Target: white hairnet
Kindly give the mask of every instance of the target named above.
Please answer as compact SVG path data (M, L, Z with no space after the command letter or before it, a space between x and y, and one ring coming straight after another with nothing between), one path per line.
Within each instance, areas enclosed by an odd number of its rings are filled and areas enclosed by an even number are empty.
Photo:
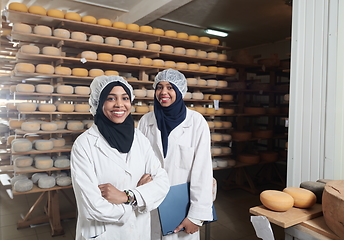
M179 90L182 95L182 97L184 97L187 91L187 81L184 75L180 72L176 70L172 69L167 69L158 73L155 78L155 82L153 84L153 88L155 89L158 83L162 81L167 81L174 84Z
M89 103L91 107L90 111L94 116L96 113L96 111L99 103L99 99L102 91L109 83L114 82L120 82L124 84L130 91L130 95L131 101L133 101L135 96L133 94L133 89L131 85L122 77L117 75L111 75L109 76L104 75L94 78L90 85L91 95L90 93Z

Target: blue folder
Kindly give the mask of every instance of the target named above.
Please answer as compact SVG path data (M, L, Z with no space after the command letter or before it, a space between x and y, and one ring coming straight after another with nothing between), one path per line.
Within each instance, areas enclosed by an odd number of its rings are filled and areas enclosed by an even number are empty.
M170 234L172 234L176 227L180 225L180 224L187 216L190 204L190 196L189 183L185 183L183 184L171 186L169 191L166 197L163 201L158 208L158 212L160 220L161 228L163 236ZM218 220L215 209L213 204L212 210L213 208L213 220L205 222L203 223L207 223Z

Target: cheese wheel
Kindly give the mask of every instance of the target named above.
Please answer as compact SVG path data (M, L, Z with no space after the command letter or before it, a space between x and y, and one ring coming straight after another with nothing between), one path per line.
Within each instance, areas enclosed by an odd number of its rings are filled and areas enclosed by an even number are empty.
M217 80L212 79L208 79L210 80L207 80L207 86L215 86L215 88L218 84ZM209 98L213 100L211 97ZM220 98L219 101L221 98L220 96Z
M32 165L33 163L33 158L29 156L19 156L15 158L14 162L15 166L20 168L24 167L28 167Z
M177 62L176 64L176 68L179 69L188 69L188 64L184 62Z
M192 95L192 99L202 100L203 98L203 93L199 92L193 92Z
M55 67L55 74L60 75L70 75L72 74L72 70L68 67L57 66L59 67Z
M213 108L206 108L206 113L209 114L215 114L215 109Z
M65 15L61 10L54 9L50 9L47 11L47 15L51 17L60 18L64 18L64 14Z
M207 56L209 57L207 58L213 59L217 59L218 57L218 53L214 52L208 52Z
M112 60L112 55L108 53L99 53L97 54L97 58L100 62L101 61L111 62Z
M66 142L64 138L50 138L50 141L54 142L53 143L53 147L55 148L59 148L65 146L65 144Z
M221 147L221 150L222 154L230 154L232 150L231 149L230 147Z
M6 143L9 147L10 146L13 140L16 139L21 139L24 137L21 135L11 135L7 137L7 139ZM2 157L4 157L3 155Z
M228 86L228 82L227 81L219 80L218 82L218 86L221 87L227 87Z
M134 46L133 41L125 39L124 39L120 41L120 46L129 47L133 47Z
M37 104L36 103L26 102L21 102L23 103L18 103L17 106L17 110L20 112L32 112L36 110L37 106Z
M71 185L72 183L71 177L67 176L62 176L64 177L60 177L56 178L56 183L58 186L65 187Z
M197 81L197 85L202 86L206 86L207 84L207 80L202 79L198 79Z
M88 75L88 70L83 68L73 68L72 71L72 75L82 77L87 77Z
M239 154L238 156L238 160L241 162L249 164L255 164L259 163L260 159L259 155L253 154Z
M138 113L145 113L149 112L149 107L147 106L135 106L135 111Z
M36 140L33 142L35 149L37 149L39 151L48 151L53 149L53 142L50 140L45 140L41 139L43 140Z
M173 30L168 30L166 31L165 32L165 36L172 37L177 37L177 32Z
M13 139L11 146L12 152L28 152L32 150L32 145L31 141L30 141L26 139L15 139L14 141Z
M15 66L15 70L20 72L33 73L35 72L35 66L33 64L27 63L17 63Z
M97 19L95 17L91 16L85 16L81 18L81 21L87 23L91 23L96 24L97 23Z
M57 129L57 124L53 122L45 122L40 124L41 126L41 130L44 131L56 131Z
M206 66L202 66L202 64L199 68L199 71L206 72L208 71L208 67Z
M127 24L127 26L126 26L128 30L135 31L139 31L140 30L140 26L136 24L132 23L131 24Z
M210 39L209 43L211 44L218 45L220 44L220 41L217 39Z
M288 188L284 188L283 191L284 192L290 195L294 200L294 207L301 208L308 208L313 206L316 202L316 195L311 191L303 188L293 187L286 187Z
M73 12L67 12L64 16L65 19L77 21L81 21L81 17L80 14Z
M22 32L27 33L31 33L32 31L32 30L31 26L26 24L20 23L14 23L12 29L12 31Z
M151 58L140 58L140 64L142 65L151 66L153 62Z
M236 74L237 72L235 68L228 68L227 70L227 74L229 75L233 75L232 76Z
M35 86L32 84L17 84L16 87L16 92L32 93L35 91Z
M52 112L56 111L56 106L53 104L45 103L43 104L39 104L38 109L39 111L46 112Z
M65 129L67 122L63 120L55 120L57 121L52 121L57 124L57 128L58 130Z
M293 207L294 203L294 199L288 194L281 191L273 190L264 190L260 195L260 200L265 207L269 209L274 211L283 212L288 210Z
M80 56L82 58L88 59L91 60L97 60L98 56L96 52L92 51L83 51Z
M71 35L71 39L82 41L86 41L87 39L87 35L85 33L81 32L72 32Z
M50 74L54 74L55 69L54 66L46 64L38 64L36 67L36 71L37 73Z
M54 29L53 34L56 37L67 39L69 39L71 37L71 33L67 30L66 29L62 29L56 28L58 29Z
M189 65L188 63L188 69L191 70L199 70L199 65L198 64L194 64L190 63Z
M113 62L115 62L126 63L127 61L127 56L122 54L114 54L112 57Z
M187 85L196 85L197 83L197 79L195 78L188 78L186 79L187 81Z
M72 104L66 104L62 103L57 105L57 110L60 112L73 112L74 110L74 105Z
M56 182L55 178L52 176L44 176L46 177L41 177L38 181L38 187L43 189L47 189L51 188L55 186Z
M222 135L218 133L211 133L211 140L214 141L222 141Z
M152 64L153 66L162 67L165 65L163 60L161 59L153 59Z
M227 70L225 67L218 67L217 69L217 73L222 74L226 74Z
M152 32L154 34L163 36L165 33L163 29L155 28L154 28Z
M84 124L80 121L69 121L67 124L67 129L70 130L74 131L83 130L84 128Z
M208 66L208 72L211 72L216 73L217 71L217 67L215 66Z
M176 54L185 55L186 51L186 49L181 47L175 47L174 50L175 55Z
M29 13L41 15L46 16L47 11L46 10L46 9L40 6L30 6L28 9L28 11Z
M226 61L227 59L227 55L225 54L219 54L218 56L218 60L222 61Z
M76 112L89 112L90 110L90 105L86 104L75 104L74 107Z
M15 183L13 187L15 191L20 192L26 192L32 190L33 186L33 182L30 180L28 179L24 179L26 180L19 180Z
M229 101L233 101L233 95L222 95L222 100Z
M220 108L216 110L216 114L224 114L224 108Z
M115 37L106 37L105 40L106 45L107 44L114 45L119 45L119 39Z
M233 137L229 134L222 134L222 137L223 141L230 141L232 138Z
M12 130L13 129L21 128L21 126L24 121L25 120L14 119L10 119L9 122L9 126Z
M114 75L119 75L118 71L108 70L106 71L105 72L106 77L107 76Z
M104 71L101 69L93 69L89 70L89 76L91 77L95 77L104 75Z
M195 35L189 35L188 40L193 41L199 41L199 37Z
M123 22L117 21L113 23L112 26L116 28L126 29L127 27L127 25Z
M197 54L197 50L195 49L187 49L186 51L186 55L191 56L196 56Z
M41 93L52 93L54 91L54 87L52 85L46 84L39 84L35 86L35 88L36 92Z
M31 54L39 54L40 50L39 47L32 45L23 45L20 49L21 52Z
M137 64L137 66L140 62L138 58L134 57L130 57L128 58L127 59L127 63L132 64Z
M17 2L13 2L9 4L8 7L9 10L19 11L24 12L28 12L28 9L26 5L22 3Z
M222 121L213 121L214 125L214 127L219 128L221 128L223 126ZM221 137L221 139L222 139L222 138Z
M11 185L14 186L15 182L19 181L20 180L25 180L29 178L25 175L21 174L17 175L16 175L12 178L11 178L10 182L11 180Z
M140 26L140 30L139 28L140 32L151 33L153 32L153 28L150 26Z
M134 91L133 91L135 96L138 97L146 97L147 93L146 89L134 89Z
M59 48L55 47L47 46L42 48L42 52L45 56L46 55L61 56L61 52Z
M38 180L42 177L44 176L48 176L48 174L44 172L45 173L41 172L43 173L34 173L31 177L32 182L35 184L37 184Z
M221 154L221 147L217 146L213 146L212 145L211 150L212 155L216 155Z
M203 58L207 58L208 57L208 53L206 51L198 50L197 53L197 57Z
M163 45L162 44L161 49L162 52L173 53L174 49L173 46L169 45Z
M154 98L155 94L155 90L147 90L146 92L146 96L150 98Z
M176 68L176 63L173 61L165 61L165 67L170 68Z
M161 45L160 44L152 43L148 45L148 49L151 50L156 51L160 51L161 49Z
M177 33L177 38L184 39L188 39L188 37L189 37L187 33L182 32L178 32L180 33Z
M50 27L46 26L38 25L40 26L35 26L33 30L34 33L40 35L46 36L50 36L52 35L52 31Z
M210 42L210 38L208 37L200 37L199 40L199 42L205 43L209 43Z
M104 38L102 36L96 35L92 35L89 37L89 41L91 42L98 43L104 43Z
M17 109L15 103L6 103L6 109L7 111L16 110Z
M133 48L143 49L147 49L147 45L146 41L135 41L133 46L135 47Z
M101 18L97 20L97 24L99 25L111 27L112 26L112 22L108 19L104 18Z
M90 93L90 87L84 86L77 86L75 87L74 88L74 92L75 94L84 95L89 95Z

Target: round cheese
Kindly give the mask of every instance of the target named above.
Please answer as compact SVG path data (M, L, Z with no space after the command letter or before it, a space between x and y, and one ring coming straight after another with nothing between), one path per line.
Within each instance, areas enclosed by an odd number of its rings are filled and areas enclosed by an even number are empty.
M209 79L208 81L207 79L207 86L215 86L215 88L218 84L217 80L213 79ZM210 99L212 99L211 96ZM220 98L219 101L221 98L220 96Z
M145 113L149 112L149 107L147 106L135 106L135 111L138 113Z
M209 43L211 44L218 45L220 44L220 41L217 39L210 39Z
M67 123L65 122L67 121L61 120L55 120L57 121L52 121L57 124L57 128L58 130L65 129Z
M199 42L205 43L209 43L210 42L210 38L208 37L200 37L199 40Z
M6 109L7 111L16 110L17 109L15 103L6 103Z
M60 177L56 178L56 183L58 186L65 187L71 185L72 183L71 177L67 176L63 176L65 177Z
M112 22L108 19L104 18L101 18L97 20L97 24L99 25L111 27L112 26Z
M230 147L221 147L221 150L222 154L230 154L232 150L231 149Z
M188 40L193 41L199 41L199 37L195 35L190 35L188 38Z
M115 37L106 37L105 40L106 45L107 44L114 45L119 45L119 39Z
M44 176L46 177L41 177L38 181L38 187L43 189L47 189L51 188L55 186L56 182L55 178L52 176Z
M16 87L16 92L32 93L35 91L35 86L31 84L17 84Z
M260 200L265 207L271 210L281 212L286 211L293 207L294 203L294 199L288 194L281 191L273 190L264 190L260 195Z
M28 152L32 150L32 145L31 141L30 141L26 139L16 139L12 141L12 145L11 146L12 152Z
M184 39L188 39L188 37L189 37L187 33L182 32L178 32L180 33L177 33L177 38Z
M85 16L81 18L81 21L87 23L91 23L96 24L97 23L97 19L95 17L91 16Z
M55 74L60 75L70 75L72 74L72 70L68 67L57 66L59 67L55 67Z
M146 97L147 93L147 90L145 89L134 89L134 92L133 90L135 97Z
M197 83L197 79L195 78L188 78L186 79L187 81L187 85L196 85Z
M188 64L184 62L177 62L176 64L176 68L179 69L188 69Z
M35 88L36 92L41 93L52 93L54 91L54 87L52 85L46 84L39 84L35 86Z
M229 101L233 101L233 95L222 95L222 100Z
M134 57L130 57L128 58L127 59L127 63L132 64L137 64L137 66L140 62L138 58Z
M69 39L71 35L71 34L68 30L64 29L57 29L59 28L53 30L53 35L56 37L67 39Z
M112 60L112 55L108 53L98 53L97 55L97 59L100 61L111 62Z
M214 141L222 141L222 135L218 133L211 133L211 140Z
M175 55L176 54L185 55L186 51L186 49L181 47L175 47L174 50Z
M46 16L47 11L46 10L46 9L40 6L30 6L28 9L28 11L29 13L41 15Z
M218 87L227 87L228 86L228 82L227 81L219 80L218 83Z
M71 39L82 41L86 41L87 39L87 35L85 33L81 32L72 32L71 35Z
M283 192L289 194L294 200L294 207L301 208L308 208L312 206L316 203L316 196L312 191L302 188L292 187L288 187L284 189L283 188Z
M24 167L28 167L32 165L33 163L33 158L29 156L19 156L15 158L14 162L15 166L20 168Z
M192 95L192 99L202 100L203 98L203 93L199 92L193 92Z
M151 58L140 58L140 64L142 65L151 66L153 62Z
M72 104L66 104L62 103L57 105L57 110L60 112L73 112L74 110L74 105Z
M215 114L215 109L213 108L206 108L206 113L209 114Z
M218 56L218 60L222 61L226 61L227 59L227 55L225 54L219 54Z
M217 67L215 66L208 66L208 72L211 72L216 73L217 71Z
M74 90L73 86L69 85L59 85L58 87L57 85L56 91L57 93L64 94L73 94Z
M11 185L14 186L15 182L19 181L20 180L25 180L29 178L25 175L21 174L17 175L16 175L12 178L11 178L10 182L11 180Z
M114 62L125 63L127 62L127 56L122 54L114 54L112 57L112 61Z
M150 26L140 26L140 30L139 28L140 32L151 33L153 32L153 28Z
M162 45L161 50L162 52L173 53L174 49L173 46L169 45Z
M152 32L154 34L163 36L165 33L163 29L155 28L154 28Z
M119 75L118 71L111 70L107 70L106 72L105 70L105 74L106 76L115 75Z
M191 56L197 56L197 50L195 49L187 49L186 51L186 55Z
M208 56L207 52L206 51L198 50L197 53L197 57L203 58L207 58Z
M88 75L88 70L83 68L73 68L72 71L72 75L82 77L87 77Z
M199 68L199 71L206 72L208 71L208 67L206 66L202 66L202 64Z
M54 74L55 69L54 66L46 64L38 64L36 67L36 71L37 73L50 74Z
M153 66L162 67L165 65L163 60L161 59L153 59L152 64Z
M96 35L92 35L89 37L89 41L91 42L98 43L104 43L104 38L102 36Z
M11 135L7 137L7 139L6 143L9 147L10 146L13 140L16 139L21 139L24 137L21 135ZM3 155L2 155L2 159L4 159L6 158L3 158L5 156Z
M224 114L224 108L218 108L220 109L216 110L216 114Z
M16 182L15 183L13 187L15 191L20 192L26 192L32 190L33 186L33 182L31 180L27 179L23 180L19 180Z
M236 74L237 72L235 68L228 68L227 70L227 74L232 76Z
M218 57L218 53L214 52L210 52L207 54L208 58L213 59L217 59Z
M217 73L222 74L226 74L227 70L225 67L218 67L217 69Z
M135 31L139 31L140 30L140 26L136 24L132 23L131 24L127 24L127 26L126 26L128 30Z
M25 120L14 119L10 119L9 122L9 127L14 129L19 128L21 128L21 126L24 121Z
M42 103L44 104L39 104L38 109L39 111L46 112L52 112L56 111L56 106L54 104L46 103Z
M33 143L36 150L41 151L48 151L53 149L53 142L50 140L46 140L40 139L42 140L35 140ZM37 163L37 160L36 161ZM36 166L37 168L37 165Z
M31 33L32 31L32 30L31 26L26 24L20 23L14 23L12 29L12 31L22 32L27 33Z
M199 65L198 64L194 64L190 63L189 65L188 63L188 69L191 70L199 70Z
M201 106L198 107L197 105L195 108L195 112L196 111L202 114L206 114L206 108Z
M27 63L17 63L15 66L15 70L20 72L33 73L35 72L35 66L33 64Z
M239 154L238 159L241 162L249 164L255 164L259 163L260 159L259 155L253 154Z
M207 84L207 80L202 79L198 79L197 81L197 85L202 86L206 86Z
M89 112L90 110L90 105L86 104L75 104L75 105L74 107L76 112Z
M60 10L54 9L50 9L47 11L47 15L53 17L60 18L64 18L64 13Z
M165 61L165 67L170 68L176 68L176 63L173 61Z
M230 134L222 134L222 137L223 141L231 141L232 137Z
M126 29L127 27L127 25L123 22L117 21L113 23L112 26L116 28Z
M155 90L147 90L146 92L146 96L150 98L153 98L155 94Z
M161 45L160 44L152 43L148 45L148 49L151 50L156 51L160 51L161 49Z
M165 36L172 37L177 37L177 32L173 30L168 30L166 31L165 32Z
M84 128L84 124L80 121L69 121L67 124L67 129L72 131L76 131L83 130Z
M24 12L28 12L28 9L26 5L22 3L17 2L13 2L9 4L8 7L9 10L19 11Z
M26 102L21 102L23 103L18 103L17 106L17 110L20 112L32 112L36 110L37 106L37 104L36 103Z
M78 13L72 12L67 12L64 16L65 19L77 21L81 21L81 17Z
M133 41L125 39L124 39L120 41L120 46L129 47L133 47L134 46Z
M37 184L38 180L42 177L44 176L48 176L48 174L44 172L45 173L41 172L43 173L34 173L31 177L32 182L35 184Z
M53 122L43 122L45 123L41 123L41 130L44 131L56 131L57 129L57 124Z
M97 60L98 57L96 52L92 51L83 51L80 56L82 57L80 58L83 58L91 60Z
M74 88L74 92L75 94L84 95L89 95L90 93L90 87L84 86L77 86L75 87Z
M64 138L50 138L50 141L54 142L53 143L53 147L55 148L59 148L65 146L65 144L66 142Z
M21 52L31 54L39 54L40 50L39 47L32 45L23 45L20 49Z
M39 35L50 36L52 35L52 31L50 27L46 26L38 25L40 26L35 26L33 30L34 33Z
M95 77L104 75L104 71L101 69L93 69L89 70L89 76L91 77Z
M219 128L221 128L223 126L222 121L213 121L214 125L214 127Z
M143 49L147 49L147 45L146 41L137 41L135 42L134 43L134 48Z
M62 56L61 55L60 49L56 47L47 46L42 48L42 53L45 55Z

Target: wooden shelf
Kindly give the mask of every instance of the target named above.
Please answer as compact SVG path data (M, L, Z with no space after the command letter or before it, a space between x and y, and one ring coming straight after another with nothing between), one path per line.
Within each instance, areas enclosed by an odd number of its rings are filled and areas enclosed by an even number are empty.
M81 97L88 98L91 96L89 95L70 94L66 94L52 93L39 93L35 92L31 93L17 92L11 92L11 94L17 96L15 95L32 96L45 96L54 97L52 96L61 97Z
M60 148L55 148L51 150L47 151L42 151L34 150L34 149L30 151L26 152L12 152L12 155L25 155L34 154L51 153L66 152L70 152L72 146L68 145L65 146Z
M65 130L48 131L35 131L31 132L27 131L24 131L20 129L16 129L14 130L16 134L28 134L32 133L41 134L52 134L59 133L63 134L68 133L81 133L85 131L86 131L86 129L80 130L79 131Z
M58 168L54 167L46 169L39 169L33 166L28 167L24 167L20 168L16 166L13 166L13 169L15 173L26 173L43 172L47 172L63 170L69 170L70 168L71 167L62 168Z
M13 189L12 190L13 195L17 195L33 193L45 192L49 191L65 189L72 188L72 185L66 186L67 187L62 187L56 186L52 188L44 189L40 188L34 184L33 189L29 191L23 192L18 192Z
M17 112L20 114L57 114L64 115L62 114L75 115L91 115L91 113L89 112L47 112L35 111L33 112Z

